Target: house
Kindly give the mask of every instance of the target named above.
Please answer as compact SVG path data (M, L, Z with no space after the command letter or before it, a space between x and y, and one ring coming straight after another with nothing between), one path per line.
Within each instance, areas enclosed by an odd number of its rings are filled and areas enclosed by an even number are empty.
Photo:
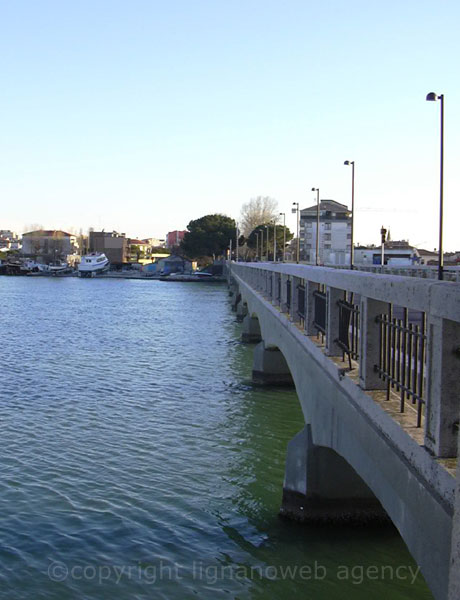
M422 264L419 252L415 247L411 246L407 240L400 240L398 241L387 241L384 246L384 264L390 266L408 266ZM373 246L357 246L354 250L354 264L358 266L361 265L381 265L381 246Z
M173 254L165 258L159 259L157 264L158 264L156 272L159 272L163 274L178 273L191 273L196 267L196 262L193 262L183 257Z
M351 241L351 213L347 206L332 200L321 200L319 206L319 264L346 264L350 261ZM311 263L316 263L317 215L317 205L313 205L300 211L300 247L301 259Z
M68 255L76 254L78 247L76 236L60 230L36 230L38 231L27 232L22 235L22 254L26 257L35 259L45 263L56 260L66 260Z
M172 248L180 246L180 244L184 237L187 232L186 230L180 231L179 232L178 230L167 233L166 238L166 247L168 248Z
M124 233L119 233L115 231L111 232L99 231L101 232L90 231L89 236L89 252L100 252L105 254L112 265L120 265L129 262L129 245Z

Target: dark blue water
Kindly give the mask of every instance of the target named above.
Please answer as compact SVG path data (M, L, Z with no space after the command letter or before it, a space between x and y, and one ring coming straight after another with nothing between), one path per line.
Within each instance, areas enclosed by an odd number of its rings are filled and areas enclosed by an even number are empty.
M316 600L432 598L405 547L394 530L355 530L302 527L279 519L286 444L304 424L295 391L254 388L250 382L252 348L239 343L240 330L229 307L225 286L97 279L1 277L0 282L1 383L0 454L0 598L36 600L157 598L252 599L304 598Z

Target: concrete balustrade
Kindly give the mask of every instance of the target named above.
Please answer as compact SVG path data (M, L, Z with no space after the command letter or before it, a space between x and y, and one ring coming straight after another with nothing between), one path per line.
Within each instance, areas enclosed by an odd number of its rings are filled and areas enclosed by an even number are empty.
M365 522L389 518L398 529L419 566L436 600L446 600L451 579L449 600L454 600L460 585L457 570L460 559L460 490L451 471L446 469L441 459L456 457L458 445L460 346L460 284L433 280L291 264L230 263L228 267L232 293L232 307L243 319L242 341L255 343L253 380L266 386L294 383L305 420L305 428L288 444L281 514L302 520L336 522ZM411 407L419 408L424 428L421 437L412 435L384 407L384 389ZM339 360L344 349L337 343L350 324L338 314L353 296L353 311L359 307L358 341L351 367ZM304 306L299 307L298 285L304 286ZM407 368L410 374L409 383L400 372ZM292 290L288 303L288 280ZM414 324L419 317L423 327Z

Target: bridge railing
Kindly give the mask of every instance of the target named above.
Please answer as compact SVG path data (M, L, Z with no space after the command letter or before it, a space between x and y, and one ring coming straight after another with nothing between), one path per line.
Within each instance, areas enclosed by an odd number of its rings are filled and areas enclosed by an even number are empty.
M231 272L274 305L302 330L306 336L315 336L328 356L340 356L347 361L347 370L359 372L359 386L365 390L384 390L388 401L397 399L400 412L413 415L413 422L416 427L424 427L425 446L435 455L441 457L456 457L460 398L460 284L412 278L292 264L232 263Z

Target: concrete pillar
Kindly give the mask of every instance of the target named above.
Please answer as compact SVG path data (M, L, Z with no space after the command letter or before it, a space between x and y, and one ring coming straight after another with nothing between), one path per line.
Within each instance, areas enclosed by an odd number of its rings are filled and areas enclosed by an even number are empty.
M374 365L379 365L380 351L380 325L376 321L377 316L386 313L388 306L386 303L368 298L362 296L360 306L360 337L359 360L359 379L360 387L365 390L371 390L386 389L386 383L374 370Z
M459 404L460 394L458 386L458 376L460 372L460 323L437 317L429 317L427 331L428 336L427 353L427 377L425 433L425 446L438 457L448 458L457 456L457 445L459 421Z
M283 498L280 515L300 521L324 523L350 523L385 522L389 521L388 516L372 492L346 461L334 451L328 448L314 445L309 424L288 443L285 477L283 488Z
M237 306L236 313L236 318L238 322L243 322L244 319L248 313L247 303L241 301Z
M343 352L341 348L337 345L335 341L339 336L339 308L337 304L338 301L343 298L344 291L336 288L327 287L326 294L327 292L326 319L326 355L331 356L342 356Z
M289 385L293 385L293 380L289 368L283 355L278 348L266 348L264 342L260 342L255 348L254 353L254 357L252 377L254 383L262 385L273 385L278 386Z
M242 325L242 343L258 343L262 341L261 331L260 328L259 321L257 317L253 317L248 314L244 317Z
M314 320L315 308L315 299L313 293L315 291L318 289L318 284L310 281L305 281L305 295L306 299L305 316L305 331L306 335L311 336L316 335L317 331L313 324Z
M453 520L452 541L450 567L449 586L449 600L458 600L460 597L460 462L457 462L457 468L455 506ZM460 456L460 439L459 441L458 456Z
M237 311L237 307L241 300L241 293L240 295L237 291L231 298L231 307L233 312L235 312Z

